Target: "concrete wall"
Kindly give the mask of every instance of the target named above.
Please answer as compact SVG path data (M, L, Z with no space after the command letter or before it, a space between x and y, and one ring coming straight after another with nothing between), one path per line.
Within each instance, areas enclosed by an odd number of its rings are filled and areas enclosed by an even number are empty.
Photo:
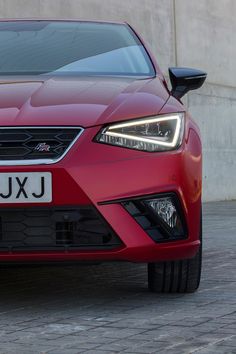
M0 0L0 17L53 17L114 20L126 21L133 25L151 46L163 71L167 74L167 68L174 65L195 67L205 69L209 74L207 84L200 90L189 94L185 101L191 113L200 126L203 140L204 156L204 200L236 199L236 67L235 63L236 53L236 0L230 0L118 0Z

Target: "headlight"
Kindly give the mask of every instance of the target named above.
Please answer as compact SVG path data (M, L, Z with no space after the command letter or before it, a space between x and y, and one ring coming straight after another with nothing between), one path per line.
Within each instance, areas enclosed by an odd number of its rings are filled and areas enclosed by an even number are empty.
M118 124L111 125L105 128L97 135L96 140L98 142L128 148L151 152L160 151L174 150L181 144L183 135L184 117L184 113L175 113L166 115L128 121Z

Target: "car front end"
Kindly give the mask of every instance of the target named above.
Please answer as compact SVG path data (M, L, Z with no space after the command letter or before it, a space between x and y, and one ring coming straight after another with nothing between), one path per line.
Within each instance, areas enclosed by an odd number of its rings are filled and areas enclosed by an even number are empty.
M16 72L9 76L8 67L1 77L0 146L0 261L12 263L53 262L88 262L121 261L156 263L181 261L193 259L199 251L201 243L201 187L202 161L199 129L177 97L169 92L163 76L147 50L144 56L150 64L142 64L146 71L142 73L110 73L78 75L71 66L64 65L64 71L42 72ZM54 31L61 22L34 21L6 22L2 21L2 32L18 32L22 23L29 33L36 31ZM83 74L89 65L94 65L85 47L89 59L83 64L84 57L80 59ZM66 40L68 31L78 23L63 22ZM103 34L107 26L124 26L127 32L133 31L126 25L101 24ZM130 48L130 57L137 53L132 42ZM139 47L143 50L141 39L135 37ZM54 53L44 64L56 59ZM88 37L93 30L85 28ZM112 50L120 51L121 43ZM119 52L117 60L121 61ZM96 23L90 26L100 26Z

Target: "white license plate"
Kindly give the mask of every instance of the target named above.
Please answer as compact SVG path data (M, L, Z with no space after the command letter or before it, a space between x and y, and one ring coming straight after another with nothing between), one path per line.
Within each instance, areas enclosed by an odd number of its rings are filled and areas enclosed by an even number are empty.
M0 203L48 203L52 201L52 177L50 172L33 172L31 173L0 173Z

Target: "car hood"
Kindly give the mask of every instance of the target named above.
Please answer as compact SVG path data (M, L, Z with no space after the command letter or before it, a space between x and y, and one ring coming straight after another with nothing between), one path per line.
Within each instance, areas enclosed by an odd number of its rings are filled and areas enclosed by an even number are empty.
M8 79L0 80L0 126L13 126L64 125L88 127L123 120L157 114L161 109L169 97L169 94L160 78L150 78L148 79L103 77L71 78L54 77L43 79L36 78Z

